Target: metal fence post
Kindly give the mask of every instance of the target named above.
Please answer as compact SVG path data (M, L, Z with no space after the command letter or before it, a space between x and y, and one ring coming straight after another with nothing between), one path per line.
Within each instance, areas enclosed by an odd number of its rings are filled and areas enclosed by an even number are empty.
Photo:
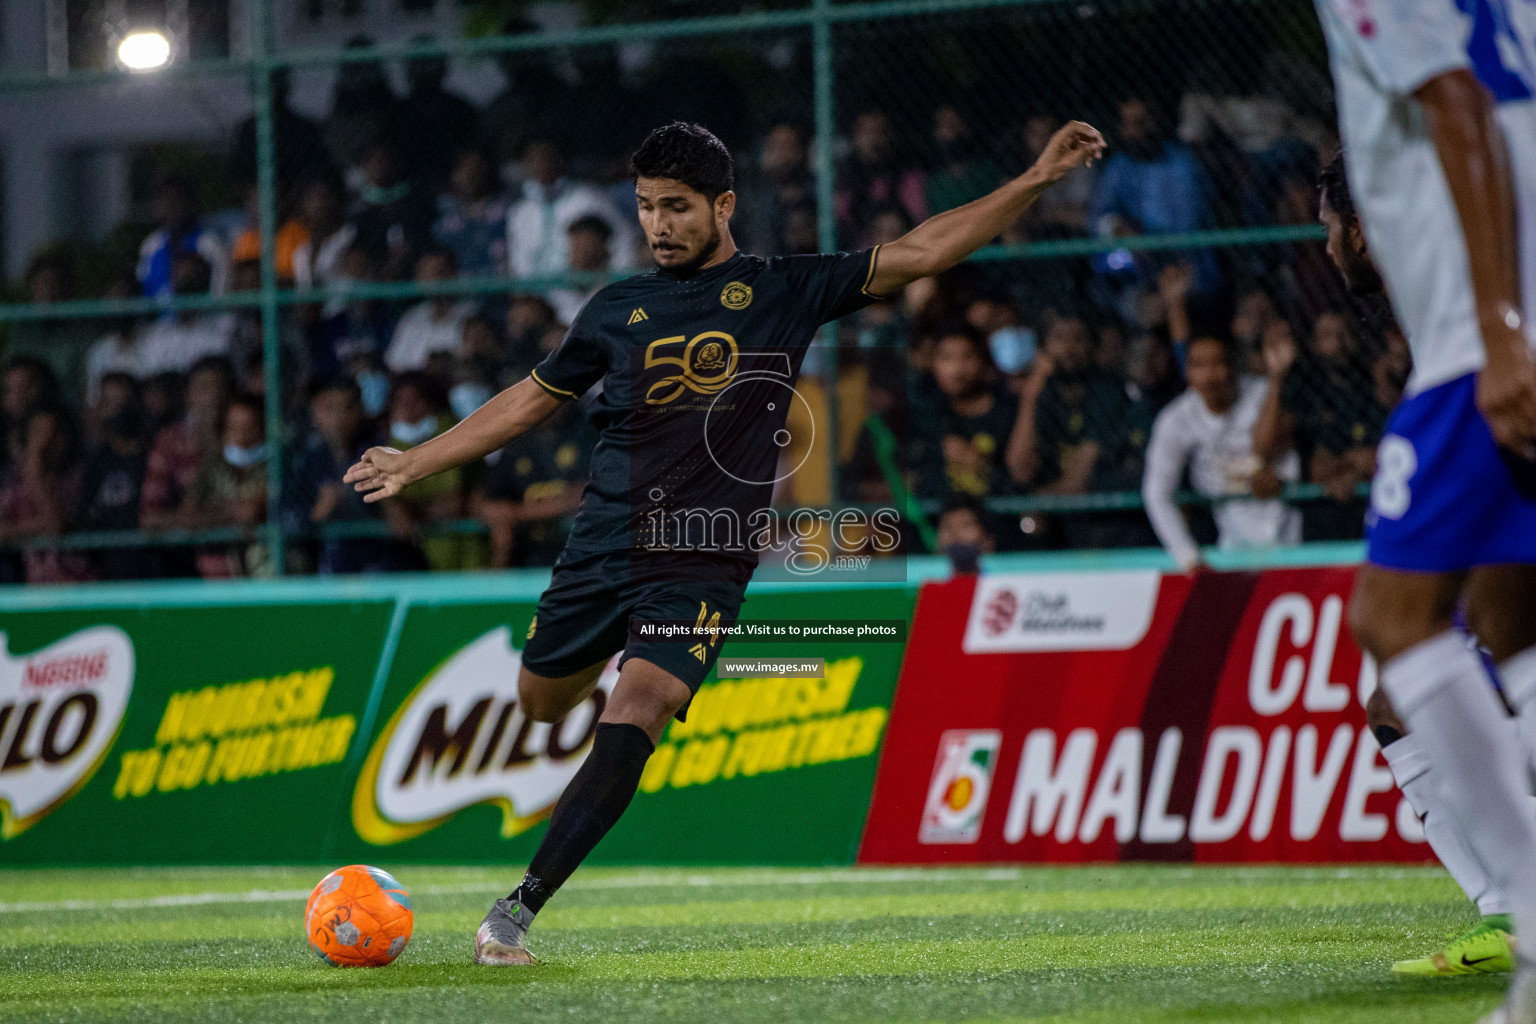
M815 132L818 247L824 253L837 252L838 246L835 207L836 138L831 0L813 0L813 87ZM828 504L835 508L840 504L839 427L839 358L836 324L828 324L821 330L821 340L825 347L826 360L821 370L827 396L829 457L828 464Z
M281 513L285 448L278 296L275 256L277 189L275 162L275 134L272 77L275 66L271 57L273 42L271 0L253 0L251 7L254 22L252 35L254 99L260 246L260 296L267 446L267 538L269 559L274 573L280 576L285 572L285 541Z

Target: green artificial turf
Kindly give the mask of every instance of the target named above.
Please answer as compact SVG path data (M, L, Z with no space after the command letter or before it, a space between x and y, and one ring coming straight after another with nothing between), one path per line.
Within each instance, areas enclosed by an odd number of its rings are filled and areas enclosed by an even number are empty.
M1472 1022L1497 1003L1505 979L1403 980L1387 974L1392 960L1427 953L1475 915L1443 871L1425 868L1202 868L1157 866L915 870L585 870L540 915L531 943L545 963L533 969L483 969L470 963L470 939L489 902L516 881L514 869L401 866L385 863L410 891L416 910L413 940L395 965L369 970L327 968L307 952L301 920L304 897L324 871L310 868L0 871L0 1020L499 1022L708 1022L1126 1021Z

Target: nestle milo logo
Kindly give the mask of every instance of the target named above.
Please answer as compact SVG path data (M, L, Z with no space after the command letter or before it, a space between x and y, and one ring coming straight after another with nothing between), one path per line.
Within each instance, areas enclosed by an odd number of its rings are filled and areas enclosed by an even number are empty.
M9 839L25 831L78 791L96 772L116 736L126 711L134 677L134 651L127 634L114 626L96 626L72 634L28 655L11 656L5 632L0 634L0 839Z
M516 687L521 653L512 647L510 628L498 626L460 649L427 676L397 709L373 745L354 792L353 821L360 837L375 844L399 843L436 827L460 810L479 803L501 808L503 837L515 836L545 818L585 757L618 671L610 666L589 699L564 720L554 724L534 722L521 713Z
M477 776L488 771L508 771L536 761L540 754L555 762L567 760L584 748L594 735L598 719L606 702L606 694L598 690L590 700L594 707L587 726L573 746L567 746L561 737L561 729L545 729L540 750L530 751L529 741L537 723L519 714L515 733L508 728L517 711L517 700L486 697L476 702L456 724L450 718L450 705L446 702L437 704L428 714L398 783L399 787L408 787L416 780L419 768L445 782L452 782L464 772ZM476 750L480 751L472 766L469 755ZM488 735L482 737L483 729L493 719ZM508 745L501 742L509 736L513 737Z
M31 658L25 662L25 681L29 686L40 687L95 682L104 677L110 663L110 653L105 647L94 651L43 659Z

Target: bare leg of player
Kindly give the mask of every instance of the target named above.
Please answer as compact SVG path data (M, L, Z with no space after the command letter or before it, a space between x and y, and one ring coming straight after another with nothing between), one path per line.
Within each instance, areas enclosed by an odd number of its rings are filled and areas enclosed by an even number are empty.
M1515 928L1536 935L1536 876L1529 868L1536 860L1536 817L1530 813L1524 757L1507 729L1507 717L1491 687L1480 658L1451 626L1454 606L1465 579L1464 574L1407 573L1366 565L1359 573L1350 612L1352 628L1361 647L1379 660L1382 686L1395 709L1433 758L1435 785L1467 845L1508 899Z
M605 659L587 668L565 677L546 677L533 672L524 666L520 668L518 683L519 703L524 715L535 721L552 723L559 721L590 697L609 659Z
M667 724L690 697L690 689L680 678L647 661L634 657L625 661L596 731L591 752L553 809L548 830L519 886L505 899L497 900L476 934L475 962L492 965L525 965L535 963L525 939L535 916L622 815L636 791L645 765ZM551 681L528 673L519 679L527 713L558 718L586 698L602 668L582 686L575 685L580 675Z

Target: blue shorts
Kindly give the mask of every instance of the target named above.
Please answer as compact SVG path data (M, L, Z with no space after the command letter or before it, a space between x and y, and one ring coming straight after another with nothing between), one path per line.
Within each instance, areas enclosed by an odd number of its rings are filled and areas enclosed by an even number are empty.
M1367 518L1367 559L1371 564L1390 569L1421 572L1452 572L1484 565L1536 564L1536 503L1520 494L1513 475L1475 403L1476 374L1467 374L1403 400L1390 416L1378 452L1377 470L1371 486L1371 508Z

